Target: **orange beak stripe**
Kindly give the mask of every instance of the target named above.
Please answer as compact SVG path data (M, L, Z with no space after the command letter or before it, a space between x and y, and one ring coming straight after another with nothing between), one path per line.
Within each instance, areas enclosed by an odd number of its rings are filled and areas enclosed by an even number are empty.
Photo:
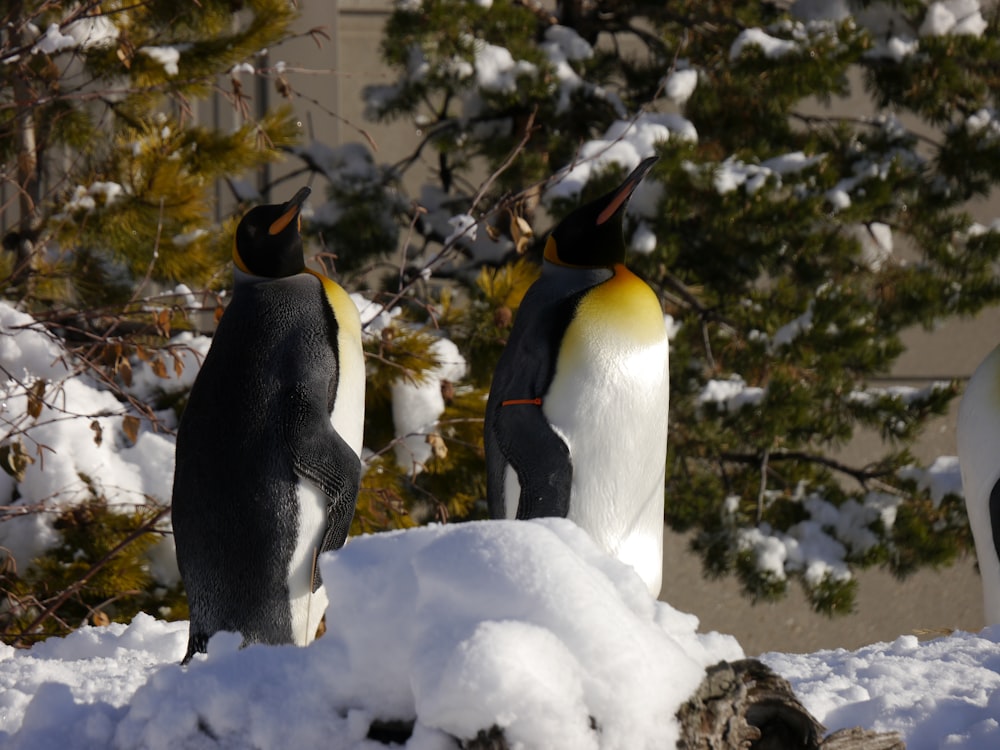
M600 226L613 216L630 196L638 184L637 180L631 180L621 187L618 193L607 207L601 212L597 218L596 225Z
M290 207L285 213L272 223L268 229L268 233L273 236L281 233L289 224L292 220L298 216L301 205L295 204Z

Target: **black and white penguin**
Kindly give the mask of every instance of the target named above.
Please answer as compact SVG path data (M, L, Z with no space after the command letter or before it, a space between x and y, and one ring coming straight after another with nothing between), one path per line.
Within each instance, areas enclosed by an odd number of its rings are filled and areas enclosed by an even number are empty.
M609 554L634 567L655 597L661 588L668 397L668 333L659 300L650 287L626 268L622 221L626 203L656 159L645 159L616 190L573 211L553 230L545 246L542 274L526 293L494 375L486 411L484 440L488 471L487 498L492 518L567 517L588 532Z
M967 513L973 535L983 590L985 624L1000 624L1000 346L991 352L975 371L968 383L960 403L956 435L958 455Z
M293 643L304 645L313 639L328 602L314 561L319 553L344 545L354 513L361 471L365 376L359 312L347 293L329 278L305 268L299 214L310 189L304 188L285 204L256 206L239 222L234 241L234 291L192 389L178 429L172 503L172 518L178 563L190 607L189 643L183 664L207 648L208 639L219 630L239 632L246 643Z

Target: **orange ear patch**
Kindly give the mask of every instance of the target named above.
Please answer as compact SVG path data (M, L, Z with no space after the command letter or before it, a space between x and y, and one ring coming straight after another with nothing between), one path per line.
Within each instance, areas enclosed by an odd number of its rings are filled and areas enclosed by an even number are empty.
M559 259L557 245L555 239L550 235L547 239L543 254L544 259L550 262L558 264L563 264Z

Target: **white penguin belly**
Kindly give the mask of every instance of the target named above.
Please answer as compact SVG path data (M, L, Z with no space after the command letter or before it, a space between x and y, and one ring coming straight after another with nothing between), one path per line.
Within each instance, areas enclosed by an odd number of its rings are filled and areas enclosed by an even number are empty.
M668 375L669 346L662 314L651 290L626 271L630 294L639 290L631 288L640 284L648 297L640 294L635 305L621 305L621 290L609 289L615 300L586 297L577 316L566 331L553 380L543 402L544 415L569 446L573 467L569 517L612 555L635 568L655 597L660 592L662 573L663 518L669 384Z
M328 601L324 586L312 592L313 572L317 554L322 542L327 521L325 495L308 480L300 479L297 490L298 510L298 536L288 571L288 587L291 612L293 642L301 646L307 645L314 639L319 623L327 609Z
M989 504L992 489L1000 477L1000 348L996 348L979 366L968 383L959 408L957 439L957 449L968 516L976 548L983 590L985 620L987 624L1000 624L1000 561L995 550Z

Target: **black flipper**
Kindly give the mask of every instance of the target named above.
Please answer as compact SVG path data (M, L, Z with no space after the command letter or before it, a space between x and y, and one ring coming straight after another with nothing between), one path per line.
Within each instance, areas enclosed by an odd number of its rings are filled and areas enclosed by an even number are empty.
M318 399L309 397L305 384L299 383L292 389L286 411L285 434L295 473L299 476L313 482L327 498L327 527L318 553L342 547L346 541L354 514L361 477L361 462L349 445L333 428L328 414L319 408ZM313 581L314 591L319 585L318 568Z
M516 518L521 519L544 517L565 517L569 514L570 492L573 471L571 457L566 443L552 428L539 405L514 403L500 406L493 424L497 445L501 453L517 474L520 488ZM502 495L505 470L501 469L499 480ZM506 513L504 504L500 509L502 513Z
M1000 479L998 479L991 492L989 504L989 509L992 537L994 548L998 559L1000 559Z
M518 502L516 517L522 519L549 516L565 517L569 511L572 462L568 447L544 415L544 398L555 375L561 342L582 297L589 289L611 277L610 269L574 269L569 271L549 268L524 297L508 342L495 371L486 411L484 442L487 464L487 504L491 518L506 519L506 502ZM505 473L509 464L517 474L521 489L520 498L505 498Z

